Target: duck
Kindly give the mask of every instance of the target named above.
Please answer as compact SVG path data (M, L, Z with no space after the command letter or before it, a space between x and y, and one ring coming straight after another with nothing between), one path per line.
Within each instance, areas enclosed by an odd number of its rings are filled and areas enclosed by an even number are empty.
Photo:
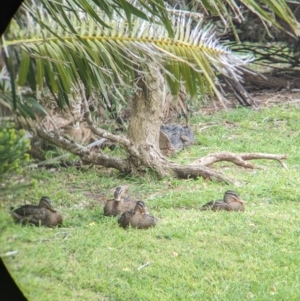
M245 206L246 202L234 191L230 190L227 190L224 195L223 200L221 200L211 201L203 205L201 208L202 211L207 210L211 210L216 211L220 210L231 211L240 211L244 212L245 210Z
M134 209L126 212L124 212L119 216L118 221L119 226L125 229L131 226L132 228L145 229L152 227L154 227L157 223L157 218L156 218L148 213L146 209L145 203L143 201L139 200L140 201L137 201Z
M104 216L117 216L124 212L131 210L133 210L136 204L136 201L134 201L125 196L125 195L128 190L128 186L117 186L114 192L114 198L112 199L107 200L107 201L104 207Z
M47 196L43 196L40 200L38 205L24 205L20 207L15 209L11 207L11 214L15 222L23 224L32 224L36 226L44 226L53 227L62 225L63 219L61 213L56 210L52 205L50 198Z

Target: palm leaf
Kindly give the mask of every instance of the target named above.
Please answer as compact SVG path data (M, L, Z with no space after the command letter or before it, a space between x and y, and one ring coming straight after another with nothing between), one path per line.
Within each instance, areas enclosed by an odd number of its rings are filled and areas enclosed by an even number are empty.
M27 7L26 21L27 27L19 26L15 23L12 30L5 36L4 46L10 62L18 57L21 64L9 67L13 78L15 69L19 70L17 79L19 84L28 84L34 92L41 88L44 81L53 94L57 95L58 106L62 107L69 102L69 96L72 91L72 87L81 81L89 94L96 89L101 88L102 92L109 87L115 88L132 84L134 80L134 71L138 68L143 72L147 72L147 64L159 63L166 72L168 81L173 93L177 93L180 87L179 83L183 82L191 95L195 97L199 88L203 94L214 92L219 95L218 91L214 84L217 72L226 75L228 70L235 73L237 67L248 62L250 58L233 55L229 49L219 44L215 38L211 27L202 27L202 19L198 20L198 24L192 28L192 21L184 12L180 15L173 14L171 20L175 34L175 38L170 38L167 29L158 23L131 16L132 25L128 24L126 14L115 13L110 18L103 12L98 11L98 17L109 26L104 26L88 14L81 12L80 16L74 11L56 15L55 19L41 7L37 9L31 7ZM61 28L66 28L72 23L72 30L62 32ZM33 73L37 76L32 77Z
M275 17L275 16L284 21L289 25L296 36L299 36L300 32L300 25L290 8L288 7L287 0L242 0L238 1L243 5L238 5L237 1L233 0L192 0L190 4L193 11L201 11L205 14L218 15L225 27L231 27L238 41L239 40L232 22L233 18L239 22L244 21L242 6L248 7L247 8L261 19L263 23L272 24L281 30L285 30L278 22Z
M55 19L58 14L62 15L66 23L68 23L68 13L77 13L78 9L83 12L87 13L97 23L104 27L110 27L110 23L104 20L99 16L98 11L100 11L111 19L115 13L123 15L125 12L129 28L131 28L132 20L133 16L136 17L153 22L154 20L160 24L163 24L171 37L173 34L173 30L163 0L137 0L133 1L123 0L59 0L57 1L41 1L44 7L51 16ZM75 32L71 22L67 28L67 29ZM57 20L63 28L65 23L60 23L60 18Z
M29 117L36 120L36 114L40 115L45 116L47 113L43 107L38 102L32 93L27 89L23 90L17 92L21 92L14 96L12 93L12 88L11 83L12 83L5 68L0 71L0 104L5 107L11 111L15 111L20 115ZM14 101L13 97L17 97L17 101Z

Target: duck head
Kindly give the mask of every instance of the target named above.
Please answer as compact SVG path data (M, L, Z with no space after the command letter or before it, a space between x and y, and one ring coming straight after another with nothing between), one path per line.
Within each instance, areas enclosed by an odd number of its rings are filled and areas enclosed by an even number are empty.
M135 213L139 213L143 215L147 214L146 207L145 209L145 204L144 202L139 200L138 202L137 200L134 210Z
M50 198L48 196L44 196L40 199L39 206L39 207L48 209L53 212L57 212L56 211L52 205Z
M224 197L224 202L229 203L227 204L234 202L238 202L242 204L246 204L246 202L240 197L239 196L235 191L229 190L225 192Z
M116 201L120 201L123 197L124 198L126 191L127 193L128 187L129 186L118 186L115 190L114 194L114 198Z

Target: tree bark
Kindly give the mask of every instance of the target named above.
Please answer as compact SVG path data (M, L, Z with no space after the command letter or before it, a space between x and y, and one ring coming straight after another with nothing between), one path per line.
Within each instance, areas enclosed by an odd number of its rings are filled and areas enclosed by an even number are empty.
M131 154L128 158L129 167L131 167L132 173L136 173L147 168L152 168L162 175L167 175L171 172L165 168L165 164L166 160L161 153L159 146L159 142L160 128L163 117L163 108L166 96L165 80L157 65L153 64L149 66L149 72L141 77L138 81L138 89L133 98L131 116L128 131L128 137L132 145L138 152L138 156Z

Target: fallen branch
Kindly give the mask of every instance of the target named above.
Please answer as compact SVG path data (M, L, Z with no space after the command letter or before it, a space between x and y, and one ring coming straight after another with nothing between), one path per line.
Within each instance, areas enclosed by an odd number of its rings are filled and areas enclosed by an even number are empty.
M109 168L114 168L125 174L129 173L128 169L128 165L126 159L122 159L118 157L109 156L104 154L100 151L94 151L76 142L77 141L70 140L52 132L47 131L44 127L37 124L27 119L19 117L18 121L22 124L23 128L34 131L40 137L66 150L75 155L79 156L83 163L100 165Z
M215 171L214 170L203 165L199 165L193 164L183 165L171 162L167 165L173 172L177 178L184 179L201 177L205 179L214 180L221 182L230 183L234 183L234 180L224 175L223 173Z
M216 152L196 160L191 164L198 165L209 166L213 164L214 163L221 161L228 161L245 168L252 168L250 169L258 168L262 168L246 161L247 160L263 159L272 160L277 160L283 167L283 168L287 169L286 165L282 160L287 158L287 155L283 154L278 155L274 154L256 153L246 153L236 154L229 152Z

